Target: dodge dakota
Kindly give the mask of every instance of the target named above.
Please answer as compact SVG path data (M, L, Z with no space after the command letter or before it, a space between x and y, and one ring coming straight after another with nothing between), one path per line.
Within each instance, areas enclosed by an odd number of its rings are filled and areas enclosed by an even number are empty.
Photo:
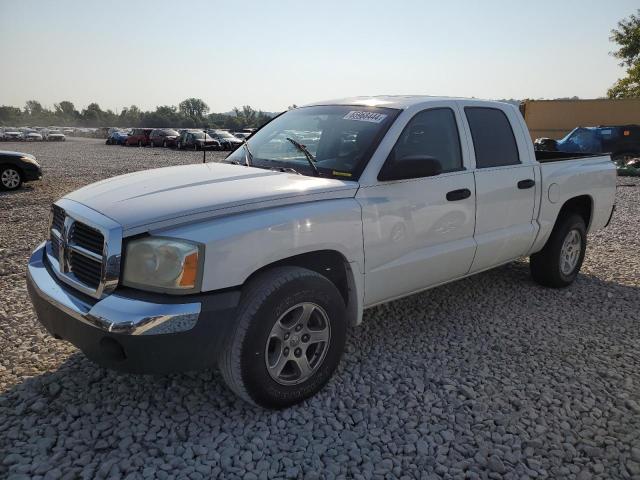
M572 284L585 257L587 234L607 226L614 212L616 169L609 156L534 151L525 123L515 106L480 100L410 96L346 98L296 108L276 117L221 161L137 172L101 181L73 192L52 204L49 239L36 248L29 261L27 278L30 295L40 321L53 336L73 343L90 359L105 367L129 372L158 373L217 367L231 390L248 402L268 408L283 408L313 395L329 380L341 358L348 328L362 323L364 309L477 273L528 256L533 279L543 286L558 288Z

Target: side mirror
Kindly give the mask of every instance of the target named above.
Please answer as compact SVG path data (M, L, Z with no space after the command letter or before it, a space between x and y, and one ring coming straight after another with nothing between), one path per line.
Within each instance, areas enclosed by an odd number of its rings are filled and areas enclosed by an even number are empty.
M399 180L429 177L439 175L442 171L442 164L435 158L430 156L416 155L412 155L401 158L397 160L385 163L378 176L378 180L383 181Z

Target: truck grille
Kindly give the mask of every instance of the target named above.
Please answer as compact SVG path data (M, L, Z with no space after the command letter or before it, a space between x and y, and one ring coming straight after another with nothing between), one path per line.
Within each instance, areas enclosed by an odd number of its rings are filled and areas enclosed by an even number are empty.
M102 256L104 243L104 236L97 230L79 222L74 222L71 227L70 234L70 243L84 248L98 255Z
M102 263L89 258L72 250L69 254L69 271L75 275L80 281L93 288L97 288L99 286L101 277Z
M84 216L54 204L52 208L50 234L50 244L47 249L47 256L56 261L50 261L51 266L58 277L66 283L89 295L99 298L117 285L119 271L121 232L120 228L105 228L100 223L94 222L90 225L84 221ZM107 247L107 237L110 233L113 237L111 251ZM85 212L79 207L83 214L88 213L100 220L102 216L93 211ZM104 218L104 222L108 225L111 220Z

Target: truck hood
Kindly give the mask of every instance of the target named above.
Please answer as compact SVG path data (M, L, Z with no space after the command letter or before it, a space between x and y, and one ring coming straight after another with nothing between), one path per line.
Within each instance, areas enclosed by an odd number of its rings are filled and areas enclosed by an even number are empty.
M307 176L223 163L209 163L161 168L137 172L116 177L92 184L68 194L64 198L80 203L109 217L121 225L126 236L197 220L269 207L319 200L353 197L358 189L358 182Z

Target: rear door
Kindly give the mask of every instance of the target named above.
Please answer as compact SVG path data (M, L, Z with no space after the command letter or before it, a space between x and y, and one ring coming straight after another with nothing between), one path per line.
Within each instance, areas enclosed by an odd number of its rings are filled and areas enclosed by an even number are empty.
M372 185L360 188L356 198L362 204L366 278L365 305L372 305L427 288L464 275L468 272L474 256L475 190L473 172L468 163L469 159L466 144L460 141L460 117L457 109L453 108L451 102L440 104L433 102L433 107L418 112L407 122L385 162L392 162L408 156L434 157L442 164L443 172L437 176L390 181L378 181Z
M511 125L517 125L514 110L468 102L460 102L467 128L470 133L470 147L474 153L476 169L474 173L477 199L476 220L474 237L477 244L477 249L470 272L477 272L510 261L527 253L534 239L537 227L534 221L535 189L535 167L529 162L525 142L521 135L517 138Z

